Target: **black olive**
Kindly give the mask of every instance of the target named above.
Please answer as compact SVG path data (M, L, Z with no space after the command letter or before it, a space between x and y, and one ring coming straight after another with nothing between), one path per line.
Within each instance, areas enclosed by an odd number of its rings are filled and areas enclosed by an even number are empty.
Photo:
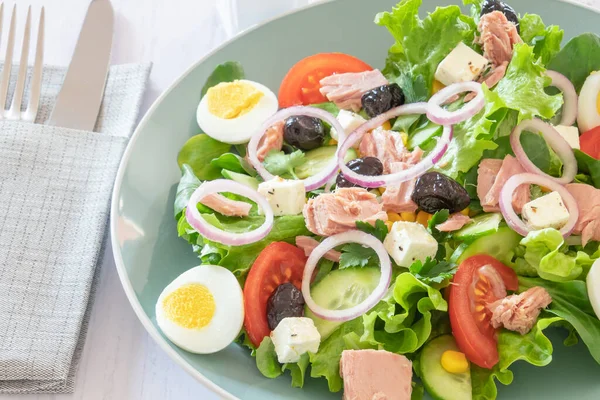
M353 171L358 173L362 175L375 176L383 174L383 164L378 158L374 157L363 157L365 158L360 158L349 161L346 165ZM353 183L345 179L345 178L341 172L336 179L336 183L337 187L361 187Z
M322 146L325 135L325 129L323 123L319 119L307 116L299 115L301 116L293 116L286 119L284 127L284 140L289 144L303 150L311 150Z
M404 93L398 84L393 83L391 84L377 87L364 93L361 99L362 106L367 114L372 118L384 113L393 108L403 105L405 101Z
M499 11L503 13L509 21L513 22L516 27L518 33L520 33L520 25L518 17L514 9L509 5L499 0L484 0L481 11L480 16L490 13L494 11Z
M304 299L300 290L296 288L293 284L288 282L289 283L280 284L269 298L267 304L267 317L269 328L273 331L283 319L289 317L302 317L304 314Z
M466 190L458 183L445 175L437 172L428 172L419 177L416 183L412 196L412 200L424 211L432 214L444 209L448 209L452 213L460 211L469 206L470 202L470 198Z

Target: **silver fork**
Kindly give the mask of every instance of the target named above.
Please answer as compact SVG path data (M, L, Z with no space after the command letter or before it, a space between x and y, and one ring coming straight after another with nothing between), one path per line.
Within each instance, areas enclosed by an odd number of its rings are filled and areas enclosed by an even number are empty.
M31 31L31 5L28 9L22 44L17 80L10 109L6 111L6 103L8 94L8 90L11 74L16 24L16 4L12 10L6 52L3 69L0 78L0 119L11 120L21 120L30 122L34 122L37 115L41 91L42 70L43 64L44 36L44 26L45 22L44 9L42 6L39 20L35 58L30 81L30 90L28 102L26 110L22 112L21 107L28 70L28 61ZM0 4L0 41L1 39L3 14L4 4Z

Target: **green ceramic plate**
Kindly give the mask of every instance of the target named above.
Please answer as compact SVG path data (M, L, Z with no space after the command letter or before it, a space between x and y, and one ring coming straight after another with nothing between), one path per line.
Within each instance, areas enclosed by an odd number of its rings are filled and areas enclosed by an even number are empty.
M142 120L127 149L118 174L113 196L111 222L112 244L117 268L125 291L135 311L149 333L173 359L192 375L222 397L260 400L282 398L307 399L341 399L341 394L330 394L324 382L309 379L303 390L291 388L288 376L270 381L260 374L248 352L235 344L218 354L201 356L188 353L171 344L157 329L154 311L155 303L162 289L182 272L198 264L198 260L184 241L177 238L173 209L175 191L180 175L176 160L178 150L188 138L198 133L195 114L203 84L216 65L227 60L236 60L242 63L249 79L264 83L276 92L283 76L294 63L304 57L315 53L337 51L352 54L375 66L382 66L392 39L385 28L373 24L375 13L391 9L396 0L342 0L311 7L272 21L243 34L221 47L192 67L157 100ZM600 400L600 368L593 360L583 345L565 349L558 331L553 337L556 349L554 360L549 367L537 368L519 363L514 367L515 381L510 387L500 387L500 399L561 399ZM513 0L512 5L522 14L529 12L540 14L546 23L559 24L566 32L566 39L588 31L596 31L600 25L600 15L588 9L555 0ZM437 6L456 4L457 0L426 0L423 7L430 12Z

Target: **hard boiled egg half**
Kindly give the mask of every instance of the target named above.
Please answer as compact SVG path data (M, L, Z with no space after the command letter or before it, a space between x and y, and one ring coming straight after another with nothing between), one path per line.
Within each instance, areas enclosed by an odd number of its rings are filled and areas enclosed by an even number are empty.
M201 129L212 138L225 143L236 144L246 143L267 118L274 114L278 109L278 100L274 93L262 84L248 80L238 80L231 82L222 82L210 88L202 99L197 110L197 122Z
M581 90L578 102L578 114L577 121L580 132L586 132L600 125L600 71L596 71L589 76L584 83Z
M588 274L586 279L588 295L592 306L598 318L600 318L600 260L596 260L592 266Z
M220 266L210 265L203 265L191 269L180 275L163 290L156 304L156 316L157 324L168 339L178 346L192 353L205 354L218 352L233 342L238 335L242 327L244 316L243 297L242 290L235 276L228 270Z

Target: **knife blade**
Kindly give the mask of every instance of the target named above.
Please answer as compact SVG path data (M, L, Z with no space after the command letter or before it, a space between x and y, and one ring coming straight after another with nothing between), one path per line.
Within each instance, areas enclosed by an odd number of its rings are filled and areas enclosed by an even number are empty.
M109 0L92 0L88 8L76 46L61 89L59 93L48 124L51 125L83 130L93 131L101 107L110 61L110 56L112 44L114 19L113 9Z

